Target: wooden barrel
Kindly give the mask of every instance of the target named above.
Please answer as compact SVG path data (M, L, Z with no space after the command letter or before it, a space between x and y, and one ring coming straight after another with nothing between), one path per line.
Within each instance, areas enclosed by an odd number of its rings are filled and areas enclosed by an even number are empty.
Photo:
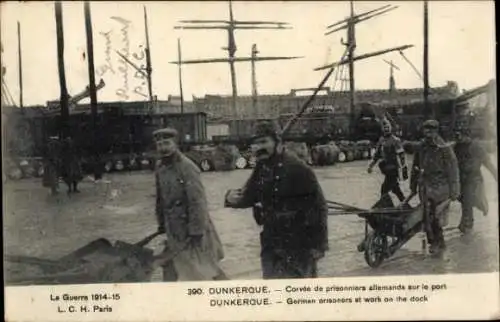
M311 162L310 161L310 155L308 147L307 147L306 143L300 142L285 142L285 150L292 154L296 155L297 157L307 163Z
M214 150L212 154L212 163L215 171L228 171L236 169L236 162L240 155L238 150L236 146L232 145L218 145Z
M340 151L338 147L333 142L328 144L314 146L311 150L311 155L313 164L321 166L329 165L333 165L337 161L338 155Z

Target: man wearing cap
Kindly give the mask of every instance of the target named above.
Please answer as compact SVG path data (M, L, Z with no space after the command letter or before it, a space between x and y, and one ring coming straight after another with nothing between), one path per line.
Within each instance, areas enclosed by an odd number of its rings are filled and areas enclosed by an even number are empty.
M163 263L163 281L189 280L209 280L222 278L223 273L218 264L224 256L222 244L209 215L205 191L201 181L199 168L189 159L177 149L178 132L174 129L167 128L158 130L153 133L159 157L155 173L156 183L156 215L159 226L159 231L165 233L167 237L167 246L164 253L169 256L173 254L174 258Z
M458 160L458 164L460 172L460 183L461 189L460 200L462 208L462 214L460 223L458 227L462 233L467 234L472 230L474 221L473 214L473 206L482 211L486 215L488 212L488 202L485 195L483 177L481 171L483 165L493 176L497 181L497 171L486 151L478 142L470 137L470 130L466 120L460 120L456 122L455 133L456 142L454 150Z
M390 121L384 118L382 124L383 135L377 143L376 150L373 159L368 168L368 173L372 173L373 167L379 162L379 169L385 177L385 179L381 187L381 197L383 197L390 192L394 193L400 202L405 201L405 197L400 187L399 181L408 179L408 171L405 158L405 153L400 139L393 134L392 133L392 127Z
M434 120L428 120L423 123L423 131L424 137L417 148L412 169L411 185L412 195L415 195L418 191L421 200L424 205L424 219L425 229L430 247L429 249L430 253L437 253L445 249L445 244L442 226L446 224L449 201L457 200L460 192L459 170L456 156L451 145L445 143L438 133L439 125L438 121Z
M257 164L248 180L243 188L228 191L225 200L225 206L233 208L253 208L254 214L257 224L263 227L260 237L261 247L261 260L263 279L296 278L312 278L317 277L317 261L324 256L325 252L328 248L328 240L327 221L328 209L322 190L312 169L296 157L284 151L278 126L274 122L265 121L256 124L252 141L252 150L257 160Z

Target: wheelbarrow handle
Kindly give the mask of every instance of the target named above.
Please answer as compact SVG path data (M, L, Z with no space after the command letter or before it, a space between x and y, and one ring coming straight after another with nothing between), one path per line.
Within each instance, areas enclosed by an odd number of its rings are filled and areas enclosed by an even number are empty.
M135 244L135 246L142 247L146 245L150 242L155 238L163 233L159 231L157 231L154 233L149 235L140 241Z

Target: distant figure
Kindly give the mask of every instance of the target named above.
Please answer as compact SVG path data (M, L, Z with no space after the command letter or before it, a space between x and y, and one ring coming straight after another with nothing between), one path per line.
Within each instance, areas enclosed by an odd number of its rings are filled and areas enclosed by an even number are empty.
M78 187L78 183L83 179L83 174L78 154L74 142L71 138L66 138L63 144L62 151L62 157L61 174L65 183L68 187L68 194L75 193L79 193Z
M209 214L205 191L200 176L200 170L192 161L178 150L178 132L174 129L168 128L158 130L153 133L160 159L157 165L155 177L156 181L156 214L159 226L158 230L167 235L167 245L165 249L165 253L173 252L176 256L171 260L162 264L163 270L163 281L177 281L183 275L189 280L206 280L227 279L218 264L224 257L223 247Z
M378 141L373 159L368 168L368 173L372 173L374 165L379 161L379 169L385 177L385 179L381 187L381 198L390 192L394 193L401 203L406 199L400 187L399 180L403 181L408 179L408 170L405 158L405 154L401 140L392 133L392 127L390 123L387 119L383 119L382 126L383 135Z
M443 227L446 223L448 207L444 206L448 200L454 201L458 199L460 192L460 185L458 163L451 144L446 144L442 138L438 135L439 123L435 120L428 120L423 123L424 138L420 143L415 154L412 170L411 185L412 195L419 193L420 199L425 206L424 221L430 253L437 253L442 251L446 248L443 232Z
M299 278L314 278L318 276L317 269L317 261L323 257L328 248L328 232L327 227L328 207L321 188L315 174L310 167L296 157L284 151L278 126L272 122L264 121L256 125L252 140L252 150L257 160L257 164L243 189L229 190L226 195L224 206L234 208L252 208L254 217L258 225L264 226L260 235L262 272L264 279Z
M58 194L59 179L60 171L60 156L61 152L60 143L57 137L51 137L47 145L47 149L43 164L44 170L43 174L42 181L43 186L51 189L52 196Z
M473 212L473 207L476 207L486 215L489 209L487 200L485 195L483 177L481 171L483 165L493 176L497 180L498 172L484 148L476 141L470 137L470 129L467 124L459 123L455 129L455 134L456 142L454 150L458 160L458 164L460 172L460 183L461 191L460 200L462 207L462 214L459 226L460 231L465 234L469 233L473 228L474 221Z

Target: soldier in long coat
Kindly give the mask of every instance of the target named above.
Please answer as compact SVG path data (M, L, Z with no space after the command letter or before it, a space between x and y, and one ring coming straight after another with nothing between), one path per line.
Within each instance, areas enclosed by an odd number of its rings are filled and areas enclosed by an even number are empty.
M284 151L277 125L272 122L257 123L252 142L252 149L257 159L257 164L243 189L229 190L226 195L225 206L235 208L253 208L254 217L258 225L262 226L262 231L260 235L262 272L264 279L295 278L312 278L317 277L317 261L323 257L328 248L328 241L327 218L328 209L322 190L312 169L296 157Z
M489 208L485 193L483 177L481 171L483 165L493 176L497 180L497 171L486 151L478 142L470 137L470 131L469 126L465 120L461 122L457 122L455 130L456 143L454 149L458 162L460 173L460 182L461 190L460 199L462 211L461 221L458 227L462 233L467 234L472 230L474 222L473 209L475 207L482 211L486 215Z
M62 154L61 158L62 162L61 167L61 174L65 183L68 187L68 194L73 193L79 193L78 187L78 183L83 179L83 173L78 153L73 139L68 137L65 140L62 147Z
M420 199L424 205L424 224L428 242L430 245L429 252L434 253L439 252L445 249L445 244L443 232L443 226L446 224L448 207L443 207L449 200L453 201L458 199L460 192L459 170L457 160L451 144L447 144L438 134L439 124L437 120L428 120L423 123L424 138L420 143L415 154L412 170L411 185L412 194L419 193Z
M209 215L205 191L200 178L200 170L195 164L178 150L177 142L178 134L176 130L167 128L153 132L158 152L161 156L157 166L155 175L157 196L156 201L156 215L159 226L159 231L165 233L167 238L165 254L176 254L174 258L163 264L163 281L189 280L209 280L226 278L218 265L224 254L222 244Z
M42 180L42 184L43 186L51 189L51 193L54 195L58 193L59 180L60 168L60 152L61 154L60 144L57 138L51 137L47 145L47 151L45 156L43 165L44 169Z

